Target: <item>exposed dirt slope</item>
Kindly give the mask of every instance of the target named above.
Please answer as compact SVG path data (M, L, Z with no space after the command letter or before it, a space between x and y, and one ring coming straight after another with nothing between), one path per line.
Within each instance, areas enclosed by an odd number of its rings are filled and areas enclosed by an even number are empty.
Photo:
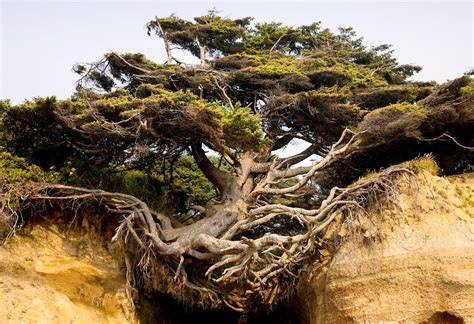
M447 179L423 174L419 180L419 187L404 188L398 200L401 209L395 212L383 210L384 222L366 230L362 235L340 233L343 243L333 256L327 255L322 262L314 264L313 268L299 285L294 308L302 323L389 322L425 322L437 323L474 322L474 219L474 174ZM68 224L58 215L48 215L45 221L24 230L7 245L0 248L0 323L129 323L136 320L125 298L125 280L123 272L104 242L104 234L87 221L97 216L81 215L82 219L67 231ZM382 219L378 212L373 211L373 220ZM374 230L382 235L378 239L371 235ZM108 233L105 241L111 241ZM74 235L65 235L68 231Z
M384 222L376 228L382 236L378 239L346 234L341 246L333 256L328 255L325 261L315 264L305 280L300 283L294 305L302 322L310 323L375 322L405 322L452 323L460 322L474 323L474 174L448 178L434 177L426 173L419 177L419 189L405 187L398 200L401 210L394 212L384 210ZM379 219L380 215L374 211L374 219ZM316 275L319 269L323 269L322 274Z
M84 219L79 227L72 231L79 235L65 239L64 231L59 231L57 226L36 225L17 235L9 244L0 247L0 323L129 323L134 321L125 296L125 279L119 266L100 241L94 239L95 229Z

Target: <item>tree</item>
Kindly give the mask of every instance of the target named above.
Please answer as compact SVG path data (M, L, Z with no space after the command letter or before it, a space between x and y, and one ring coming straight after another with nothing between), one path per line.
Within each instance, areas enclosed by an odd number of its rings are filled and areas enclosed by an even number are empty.
M226 306L242 312L271 307L289 294L301 271L314 255L329 224L339 217L349 219L355 210L368 206L370 193L390 190L390 178L409 170L404 167L389 168L376 177L348 186L366 172L408 160L424 153L432 153L446 173L460 172L472 165L474 95L472 78L465 76L443 85L407 81L420 67L399 64L388 45L367 48L351 28L341 28L336 34L315 24L290 28L278 23L251 24L251 18L235 19L223 18L213 11L190 22L174 16L152 20L147 24L148 34L155 33L163 39L168 58L166 64L157 64L138 54L107 53L98 63L76 65L74 70L81 75L76 94L68 100L36 99L17 106L2 105L2 146L44 168L63 165L67 159L86 156L109 167L148 170L155 168L159 160L172 165L179 159L191 159L218 193L217 199L200 202L206 205L192 207L199 216L185 225L149 208L146 203L132 195L54 183L34 188L27 201L82 201L86 204L99 200L110 212L121 216L115 239L123 245L129 273L143 290L169 293L179 299L206 307ZM274 153L296 139L306 141L310 146L295 155L283 159ZM173 57L173 46L199 57L200 65L185 65ZM315 156L317 162L300 166L300 162Z

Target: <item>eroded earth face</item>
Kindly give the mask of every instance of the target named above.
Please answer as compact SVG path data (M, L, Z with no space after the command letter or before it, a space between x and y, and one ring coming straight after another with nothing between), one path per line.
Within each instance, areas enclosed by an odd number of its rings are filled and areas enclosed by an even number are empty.
M359 239L352 237L343 244L332 260L324 265L315 264L315 270L327 267L324 274L316 274L307 281L302 281L299 288L297 301L293 304L299 309L304 309L298 314L307 314L305 321L312 323L341 322L353 321L358 322L400 321L438 323L455 323L470 322L474 320L474 304L472 298L474 294L474 216L472 206L473 200L474 176L472 173L456 177L443 178L426 175L421 179L418 190L405 191L399 198L401 209L394 214L384 210L392 218L381 225L383 237L368 244Z
M94 241L94 230L81 237L65 238L65 233L58 230L56 226L50 227L35 225L34 227L17 235L6 245L0 247L0 318L3 323L130 323L134 315L128 305L125 289L125 277L116 262L99 241Z

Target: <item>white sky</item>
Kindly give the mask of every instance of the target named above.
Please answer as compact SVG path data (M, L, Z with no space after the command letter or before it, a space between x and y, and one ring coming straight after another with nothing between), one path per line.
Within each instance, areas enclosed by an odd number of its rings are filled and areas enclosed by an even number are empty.
M29 1L0 1L0 68L1 74L0 99L11 99L14 104L32 97L55 95L59 98L65 98L72 94L77 76L71 70L73 63L95 61L108 51L139 52L158 62L164 61L164 52L160 38L148 37L144 28L146 22L156 16L167 16L173 13L187 19L200 15L215 7L225 16L236 17L252 16L258 21L278 21L291 25L307 24L314 21L322 21L323 27L334 29L340 26L352 26L370 44L390 43L394 45L395 55L401 63L415 63L423 66L424 70L416 76L416 80L434 80L441 82L454 78L473 67L473 2L435 1L426 2L352 1L347 2L295 1L184 1L81 1Z

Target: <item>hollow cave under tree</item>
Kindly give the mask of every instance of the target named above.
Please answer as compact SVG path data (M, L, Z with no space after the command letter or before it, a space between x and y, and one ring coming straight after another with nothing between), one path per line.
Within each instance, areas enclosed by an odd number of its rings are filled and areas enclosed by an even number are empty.
M146 25L149 35L156 34L163 40L167 56L166 64L157 64L138 54L107 53L99 62L76 65L73 70L81 75L76 93L69 99L39 98L14 106L5 101L1 105L1 139L4 149L44 168L61 167L70 158L88 157L98 164L122 170L150 170L161 160L172 166L181 157L192 158L204 176L218 192L218 197L193 207L195 218L183 224L150 208L145 202L132 195L101 190L84 184L47 182L37 183L21 195L19 207L10 209L11 218L34 204L78 202L77 206L97 203L120 220L114 239L122 245L130 281L145 291L171 294L174 298L206 308L228 307L245 313L270 307L288 296L301 271L313 258L318 247L325 244L322 237L328 225L339 215L349 220L357 210L369 206L371 193L390 191L392 178L410 170L393 165L430 152L445 174L459 173L473 167L474 85L471 77L466 75L442 85L408 81L421 67L398 64L389 45L367 47L351 28L339 28L337 34L321 27L320 23L297 27L288 27L278 23L253 23L251 18L229 19L211 12L188 22L175 16L154 19ZM274 153L295 141L304 140L309 146L293 156L283 158ZM176 49L189 52L199 60L199 64L188 65L175 58ZM368 171L388 168L377 177L351 184ZM314 163L299 164L317 156ZM3 194L3 212L7 212Z

